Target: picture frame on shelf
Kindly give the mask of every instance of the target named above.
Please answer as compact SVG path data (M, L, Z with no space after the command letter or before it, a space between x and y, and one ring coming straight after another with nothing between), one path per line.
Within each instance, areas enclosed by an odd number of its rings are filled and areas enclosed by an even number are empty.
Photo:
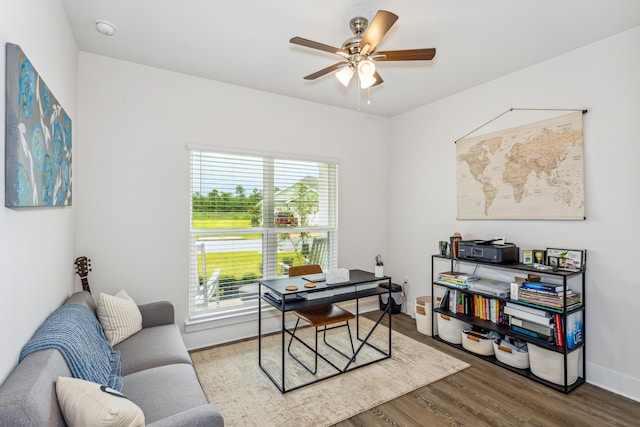
M547 264L560 270L571 271L580 271L584 269L585 263L583 250L578 250L554 248L547 248L546 253L546 260Z
M547 259L546 250L538 249L532 249L532 263L535 264L546 265L547 261Z
M533 264L533 250L529 249L527 250L523 250L523 264L524 264L528 265Z

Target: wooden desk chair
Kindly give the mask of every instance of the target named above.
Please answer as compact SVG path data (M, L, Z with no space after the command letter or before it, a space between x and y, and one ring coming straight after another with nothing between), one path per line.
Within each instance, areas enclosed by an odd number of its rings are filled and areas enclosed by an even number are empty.
M292 358L293 358L312 374L316 375L318 363L318 334L322 331L324 343L331 348L349 360L354 358L355 351L348 321L356 317L350 312L343 309L335 304L327 304L298 310L293 313L298 317L287 349ZM314 350L315 358L315 362L313 370L291 353L291 345L301 319L312 325L315 329L315 345ZM353 355L349 356L326 341L326 331L332 329L343 327L347 327L350 342ZM292 267L289 270L289 277L313 274L322 273L322 269L320 265L314 264ZM340 325L329 327L327 326L345 322ZM301 340L297 336L296 339Z

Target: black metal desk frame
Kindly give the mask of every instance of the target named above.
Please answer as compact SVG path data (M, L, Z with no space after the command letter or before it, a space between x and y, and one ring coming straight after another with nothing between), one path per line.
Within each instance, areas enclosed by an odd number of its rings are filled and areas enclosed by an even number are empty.
M312 289L305 288L304 285L310 283L301 277L292 277L259 281L259 287L260 295L258 333L259 355L259 366L266 375L283 394L290 391L372 364L391 357L391 322L392 316L390 312L392 295L391 278L387 276L377 278L373 273L360 270L350 270L350 281L327 286L326 282L316 283L316 287ZM317 355L334 369L333 373L290 388L286 388L285 377L285 338L286 334L292 336L310 350L315 350L292 333L285 325L285 314L294 310L343 301L356 300L356 337L360 344L356 350L354 356L342 367L337 366L321 354ZM281 312L281 345L282 349L281 362L282 368L280 384L275 376L266 369L262 362L262 300ZM388 294L389 302L365 337L360 338L359 317L359 299L382 294ZM384 350L367 341L384 318L388 313L388 349ZM317 299L308 300L299 298L293 299L286 299L292 295L304 292L320 292L332 289L337 289L354 285L354 291ZM357 366L351 366L360 351L365 345L379 352L382 357ZM366 283L388 281L388 290L380 287L358 290L358 286ZM270 293L275 293L281 300L271 298L263 292L263 287ZM293 291L286 291L286 286L295 286L299 289Z

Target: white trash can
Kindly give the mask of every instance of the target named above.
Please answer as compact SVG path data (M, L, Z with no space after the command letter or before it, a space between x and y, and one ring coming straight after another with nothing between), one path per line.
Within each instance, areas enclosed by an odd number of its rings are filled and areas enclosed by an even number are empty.
M432 296L417 297L415 303L415 315L418 332L431 336L432 334L432 324L434 327L434 333L437 334L437 325L434 321L433 314L432 315L433 300Z

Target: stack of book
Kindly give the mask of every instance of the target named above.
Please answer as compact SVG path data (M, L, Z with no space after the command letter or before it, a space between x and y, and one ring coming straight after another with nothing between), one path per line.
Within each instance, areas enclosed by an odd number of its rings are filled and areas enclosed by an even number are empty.
M526 306L519 305L511 302L507 302L504 311L509 317L509 323L513 332L547 343L556 343L557 335L555 324L556 320L554 314L544 310Z
M559 285L536 282L524 282L520 287L518 291L518 300L527 303L550 308L557 310L561 310L565 308L568 310L582 306L581 298L581 294L574 292L570 289L565 290L563 285ZM566 308L565 305L565 297L566 299Z
M473 281L478 280L478 277L472 275L467 273L452 271L447 271L439 273L437 278L437 282L448 286L463 289L468 289L469 283Z

